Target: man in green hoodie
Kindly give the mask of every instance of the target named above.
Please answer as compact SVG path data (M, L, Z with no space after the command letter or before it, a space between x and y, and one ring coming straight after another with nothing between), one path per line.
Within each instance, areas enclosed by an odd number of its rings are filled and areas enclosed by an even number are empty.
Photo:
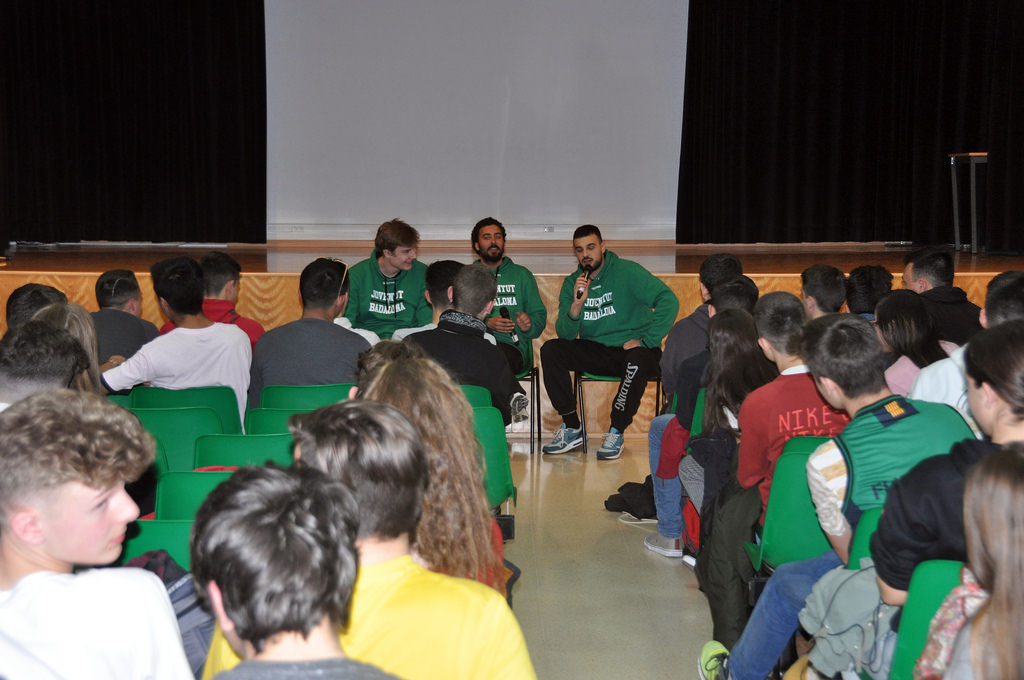
M637 263L621 259L606 248L599 229L593 225L582 225L573 234L573 249L580 266L564 280L560 293L556 330L558 338L546 342L540 350L545 386L552 404L564 420L552 441L542 449L545 454L562 454L583 444L582 429L572 390L571 373L575 371L622 376L612 408L610 429L597 453L598 460L617 459L621 454L624 432L638 409L649 378L657 374L662 340L676 318L679 305L677 298L665 284Z
M355 328L370 330L383 339L389 339L396 329L426 325L432 321L432 310L425 298L425 265L416 260L419 237L417 230L398 218L380 224L375 239L375 248L368 259L361 261L350 269L350 300L345 316Z

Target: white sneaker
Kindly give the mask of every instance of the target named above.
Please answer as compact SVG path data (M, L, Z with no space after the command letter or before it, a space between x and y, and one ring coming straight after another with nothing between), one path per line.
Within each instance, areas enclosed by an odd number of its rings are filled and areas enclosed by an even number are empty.
M679 558L683 557L683 551L681 545L681 539L677 538L673 539L662 535L656 532L645 537L644 544L647 549L666 557Z

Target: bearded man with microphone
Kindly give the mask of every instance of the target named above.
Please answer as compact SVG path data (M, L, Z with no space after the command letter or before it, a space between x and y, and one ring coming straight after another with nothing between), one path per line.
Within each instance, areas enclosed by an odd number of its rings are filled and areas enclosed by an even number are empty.
M666 285L638 263L622 259L606 248L599 229L593 225L582 225L573 233L573 249L580 267L564 279L560 293L556 332L558 337L547 342L541 347L541 361L545 385L550 401L564 421L551 442L542 448L544 454L562 454L583 445L583 433L572 389L572 372L584 371L596 374L621 376L611 414L611 427L597 453L598 460L613 460L621 455L624 434L638 409L649 378L658 374L662 340L676 318L679 306L678 299Z

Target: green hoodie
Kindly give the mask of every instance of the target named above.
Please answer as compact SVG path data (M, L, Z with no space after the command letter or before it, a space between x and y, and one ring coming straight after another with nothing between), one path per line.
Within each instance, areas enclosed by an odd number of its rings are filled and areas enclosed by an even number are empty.
M519 343L512 342L511 334L491 331L497 341L516 346L525 359L528 359L529 345L532 339L540 336L546 327L547 319L547 310L540 296L534 275L525 267L515 264L506 256L496 270L498 290L495 300L495 305L490 317L500 316L500 308L504 306L508 309L510 317L514 320L518 311L523 311L530 317L532 325L529 331L517 330Z
M345 315L355 327L372 331L384 339L389 339L396 329L421 326L432 322L432 309L425 299L425 278L426 266L417 260L413 262L412 270L402 270L394 277L388 278L383 275L378 264L378 254L375 249L368 258L351 267L349 274L350 281L349 300Z
M556 324L558 338L573 339L577 337L614 347L620 347L631 339L639 339L644 347L660 348L662 340L674 321L680 304L668 286L636 262L621 259L609 249L604 256L604 262L598 273L592 277L581 317L577 319L569 318L569 310L575 298L575 282L582 273L581 266L565 278L559 295L559 312Z

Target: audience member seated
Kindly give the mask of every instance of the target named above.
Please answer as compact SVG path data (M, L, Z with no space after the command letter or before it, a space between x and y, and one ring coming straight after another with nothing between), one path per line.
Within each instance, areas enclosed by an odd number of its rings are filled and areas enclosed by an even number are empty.
M85 350L89 360L88 367L76 376L69 386L75 389L103 394L100 376L100 367L98 361L96 332L90 314L80 305L68 303L54 303L40 310L33 316L34 320L42 321L56 328L67 331L76 339Z
M465 264L452 260L439 260L427 265L425 274L426 288L424 295L426 300L431 305L433 316L432 322L412 328L404 328L396 330L391 336L392 340L400 341L416 333L436 329L438 320L442 313L452 308L452 296L455 277ZM492 344L497 345L495 337L489 332L484 332L484 338Z
M239 293L241 266L234 258L224 252L212 251L204 255L200 263L203 280L203 292L202 313L210 320L216 323L233 324L244 330L251 342L251 351L265 330L257 321L240 316L235 308ZM171 319L161 327L160 333L164 334L175 328L175 322Z
M153 386L174 389L205 386L224 385L231 387L237 398L240 416L244 421L251 355L249 337L235 325L211 322L202 312L203 275L197 262L185 256L161 260L151 267L154 288L161 310L176 326L173 330L144 345L136 354L101 374L105 389L112 392L128 389L137 384L148 383Z
M658 517L658 533L645 538L646 548L668 557L682 557L686 547L681 543L684 529L683 516L683 491L678 472L680 463L685 451L700 389L705 386L705 374L710 355L706 339L702 351L686 359L676 368L677 382L677 406L675 412L655 417L649 425L649 460ZM747 277L741 275L715 287L708 303L709 318L731 309L740 309L752 313L758 297L757 285Z
M892 290L893 275L886 269L879 265L863 265L852 269L846 279L846 300L849 313L857 314L871 321L875 321L875 309L879 300Z
M801 293L807 319L812 320L828 314L836 313L840 311L846 299L846 287L845 276L841 270L834 266L822 264L816 264L804 270L801 275Z
M251 408L259 407L262 388L269 385L304 385L354 383L357 363L359 353L369 348L371 344L357 334L333 323L334 319L343 314L348 301L349 282L347 276L347 266L339 260L318 258L306 266L300 275L299 290L302 307L302 318L269 331L257 342L252 358L249 403Z
M472 410L461 389L436 362L426 357L383 360L369 356L378 353L375 349L365 353L359 378L359 397L389 404L407 416L419 431L426 457L430 481L422 501L422 513L415 535L413 553L421 564L441 573L476 580L503 592L503 545L496 525L487 504L479 459L479 444L475 435ZM384 340L380 347L395 343Z
M354 494L359 514L358 548L360 567L355 585L349 629L339 640L348 657L374 665L407 680L467 680L481 678L531 679L536 678L519 625L500 593L476 581L435 573L417 564L410 553L429 479L427 459L415 427L392 406L365 400L351 400L292 417L291 424L299 460L343 483ZM203 676L206 680L240 662L218 629Z
M6 323L8 330L15 328L31 319L38 310L50 304L58 302L68 303L67 296L62 292L50 286L36 283L29 283L21 286L11 292L6 303Z
M909 290L896 290L883 297L876 308L875 327L884 349L896 359L885 371L887 385L893 393L906 397L914 380L922 368L944 359L958 347L952 343L940 339L932 318L929 314L921 297Z
M159 331L154 324L141 318L142 306L141 290L134 273L130 270L120 269L105 272L98 278L94 288L99 311L91 313L97 336L99 364L103 364L115 356L126 358L132 356L141 346L157 337Z
M957 680L1012 680L1019 677L1024 666L1024 610L1020 597L1020 585L1024 572L1020 556L1024 546L1024 446L1018 443L979 462L968 474L964 504L964 520L967 538L968 564L961 574L962 584L948 596L933 620L925 649L914 670L914 678Z
M851 421L838 436L821 445L807 461L808 482L820 524L833 548L820 556L779 566L769 579L739 640L730 651L715 640L703 648L699 665L703 679L764 680L800 623L797 618L815 582L829 571L847 562L852 534L862 512L884 506L887 487L921 460L948 451L953 443L973 436L973 431L956 410L941 404L909 401L888 391L884 376L884 351L869 321L858 316L834 314L811 321L804 328L800 350L822 395L832 406L851 415Z
M706 349L711 292L720 284L724 283L742 274L742 265L739 259L729 253L713 254L703 261L699 270L699 287L703 302L688 316L675 323L666 337L664 351L659 362L661 373L663 390L666 396L673 395L681 390L676 372L684 360Z
M916 250L906 255L903 276L903 286L920 294L939 331L941 338L958 345L964 345L981 327L979 320L979 307L968 300L965 291L954 285L954 262L952 252L946 247L932 247Z
M499 409L506 425L512 422L511 406L514 395L518 403L524 399L501 351L483 339L486 328L484 320L493 307L498 283L493 273L485 265L475 264L463 267L456 275L452 294L453 306L439 317L438 328L413 334L405 341L417 344L431 357L445 367L459 384L476 385L487 388L491 395L492 405ZM517 415L528 416L528 410L517 406Z
M431 309L425 298L425 266L417 260L419 234L417 230L398 218L380 224L375 237L374 249L369 258L352 266L350 301L344 317L356 328L372 331L382 339L390 339L394 330L424 325L431 321Z
M941 360L922 369L913 383L909 395L912 398L945 403L955 407L965 413L969 413L966 381L964 373L963 361L966 345L952 352L949 358ZM982 327L991 328L1012 319L1024 319L1024 271L1006 271L994 277L987 286L985 306L980 313L979 320Z
M191 563L199 594L236 652L247 661L218 676L223 680L297 680L314 677L350 678L354 680L382 680L394 677L372 666L347 658L338 641L347 628L358 564L355 546L358 511L350 493L341 483L329 481L322 472L299 465L289 470L273 467L245 467L211 492L197 512L191 545Z
M124 483L138 476L153 460L155 443L131 414L98 395L64 389L36 394L18 401L0 415L0 673L9 680L88 678L185 680L192 677L167 591L157 576L141 569L96 569L73 573L75 568L109 564L119 557L128 524L138 517L138 508L124 491Z
M89 359L80 343L66 331L54 327L44 322L32 320L10 329L0 340L0 412L16 401L40 392L67 387L78 376L88 369Z

